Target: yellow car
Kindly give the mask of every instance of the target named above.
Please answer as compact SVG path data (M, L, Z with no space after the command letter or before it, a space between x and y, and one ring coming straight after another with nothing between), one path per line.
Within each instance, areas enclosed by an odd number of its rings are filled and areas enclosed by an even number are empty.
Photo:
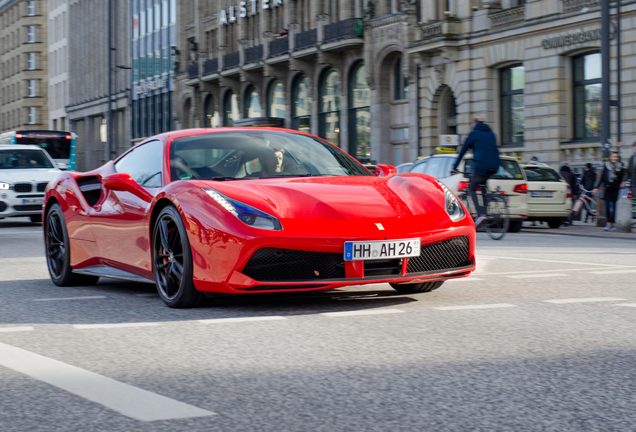
M488 190L499 190L504 192L508 198L510 219L509 232L515 232L521 231L522 223L528 216L528 199L527 195L528 187L524 173L516 159L508 156L500 156L501 163L498 172L488 180ZM472 154L467 154L462 160L457 169L464 174L451 175L451 170L458 154L437 154L415 161L409 172L428 174L442 181L448 188L457 193L467 189L469 184L469 176L472 170Z
M521 165L528 181L528 220L546 222L550 228L557 228L569 217L572 206L572 196L569 185L567 183L556 170L545 164L537 163Z

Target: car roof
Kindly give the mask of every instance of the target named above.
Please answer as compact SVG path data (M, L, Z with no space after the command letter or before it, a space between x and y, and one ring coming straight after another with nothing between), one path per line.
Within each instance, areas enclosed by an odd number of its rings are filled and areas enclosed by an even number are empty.
M459 155L455 154L434 154L422 158L417 160L413 162L415 164L428 159L433 158L455 158ZM517 162L519 161L515 158L515 157L503 155L499 155L500 159L507 160L513 160ZM471 159L473 158L472 154L468 154L464 156L464 159Z
M534 162L530 163L525 163L521 164L522 168L547 168L552 169L556 171L554 168L545 163L539 163Z
M43 151L44 150L40 147L36 145L20 144L0 144L0 150L33 150L35 149Z

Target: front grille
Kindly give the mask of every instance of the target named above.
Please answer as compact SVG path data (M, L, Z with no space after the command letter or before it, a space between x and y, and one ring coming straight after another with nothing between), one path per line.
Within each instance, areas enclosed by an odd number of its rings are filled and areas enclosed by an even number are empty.
M42 198L45 196L42 194L30 194L26 195L16 195L15 198Z
M243 270L244 274L258 281L306 281L345 278L343 255L336 253L309 252L307 251L271 248L257 250Z
M421 250L420 256L409 259L407 273L418 273L447 270L457 268L465 267L470 265L469 256L469 241L467 237L457 237L452 239L429 245L423 246Z
M382 260L372 260L364 261L364 273L365 277L372 276L382 276L399 275L401 270L401 259L386 259Z
M42 206L41 204L39 205L15 205L14 208L17 211L40 211L42 210Z
M31 183L15 183L14 188L15 192L20 193L27 193L32 191L32 187Z
M37 184L37 191L40 192L44 192L48 184L47 182L41 182Z

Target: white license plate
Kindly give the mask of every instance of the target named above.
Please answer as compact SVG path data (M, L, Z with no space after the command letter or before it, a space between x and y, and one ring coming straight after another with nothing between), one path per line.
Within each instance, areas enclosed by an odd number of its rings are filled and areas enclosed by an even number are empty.
M553 196L553 192L549 191L531 191L530 196L533 197L548 198L552 198Z
M412 238L414 239L391 240L369 241L349 241L344 243L344 261L384 259L420 256L420 238Z
M25 205L36 205L43 204L43 198L23 198L22 200L22 204Z

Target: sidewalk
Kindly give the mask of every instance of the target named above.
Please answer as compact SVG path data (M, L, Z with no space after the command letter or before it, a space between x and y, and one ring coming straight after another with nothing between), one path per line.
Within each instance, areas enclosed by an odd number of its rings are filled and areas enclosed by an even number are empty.
M524 222L523 228L521 232L560 235L578 236L587 237L595 237L607 239L610 238L636 240L636 228L633 228L632 233L618 232L607 232L603 230L603 227L598 227L594 224L575 221L574 225L568 226L561 226L560 228L554 229L549 228L546 224L537 222L533 227L532 222Z

